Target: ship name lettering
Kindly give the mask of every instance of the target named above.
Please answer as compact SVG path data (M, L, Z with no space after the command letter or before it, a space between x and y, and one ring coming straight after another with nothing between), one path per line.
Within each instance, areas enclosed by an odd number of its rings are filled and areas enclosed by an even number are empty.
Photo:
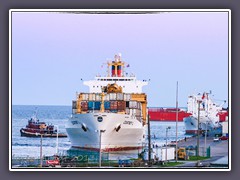
M123 124L127 124L132 125L134 123L131 121L124 121Z
M78 121L71 121L72 125L79 124Z

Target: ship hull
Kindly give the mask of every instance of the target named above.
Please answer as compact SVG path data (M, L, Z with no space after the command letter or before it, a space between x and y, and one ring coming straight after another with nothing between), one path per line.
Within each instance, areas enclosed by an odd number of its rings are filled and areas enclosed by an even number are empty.
M86 149L99 151L100 147L102 151L121 151L128 150L141 149L144 136L144 131L145 133L144 127L141 122L132 116L124 114L112 113L88 113L84 114L74 114L69 120L66 126L66 130L69 138L71 142L73 148ZM102 121L99 121L98 117L102 117ZM100 133L101 130L105 132Z
M190 117L183 118L183 120L186 130L185 129L186 134L190 134L195 135L198 133L198 119L192 116L188 116ZM199 124L199 133L201 134L203 130L210 129L211 127L212 126L208 123L206 123L207 121L207 119L200 119Z
M177 112L159 111L161 110L157 111L156 110L154 111L149 110L148 112L150 116L150 120L153 121L176 121L177 117ZM179 112L178 113L178 121L181 122L184 120L182 119L189 116L192 114L185 112L181 111Z
M26 129L22 128L23 129L20 129L21 136L30 137L41 137L41 134L36 132L30 132ZM42 133L42 137L57 138L57 137L59 138L63 138L67 137L67 135L62 133L56 134L58 133Z

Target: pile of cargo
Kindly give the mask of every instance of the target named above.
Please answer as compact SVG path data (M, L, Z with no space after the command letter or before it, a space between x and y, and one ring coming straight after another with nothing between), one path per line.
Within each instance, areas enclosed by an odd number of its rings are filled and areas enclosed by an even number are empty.
M73 101L72 108L74 113L78 112L85 113L83 112L95 111L99 111L101 108L101 103L104 102L104 111L109 112L120 112L136 116L136 118L140 120L142 115L142 111L141 113L142 107L141 102L136 99L137 98L141 98L145 95L141 94L137 95L135 93L133 97L133 95L129 93L107 93L102 95L101 93L80 93L78 96L79 99L77 101ZM79 107L80 111L76 111Z

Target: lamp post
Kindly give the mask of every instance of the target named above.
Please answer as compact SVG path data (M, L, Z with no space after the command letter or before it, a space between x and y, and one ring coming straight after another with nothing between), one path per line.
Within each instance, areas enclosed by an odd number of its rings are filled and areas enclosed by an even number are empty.
M106 132L104 131L106 130L99 130L99 169L101 166L101 139L102 133Z
M40 166L41 168L43 164L42 153L42 134L40 133L41 138L40 143Z
M197 130L197 156L199 156L199 128L200 122L199 124L200 118L200 106L201 100L196 101L198 102L198 117Z
M42 135L43 137L42 131L44 127L41 125L40 126L40 137L41 135L40 144L40 167L42 168L43 163L42 150Z
M198 159L199 157L199 128L200 122L199 124L200 118L200 103L203 101L199 100L197 101L198 103L198 116L197 131L197 165L198 167L200 163Z
M57 132L56 145L56 155L58 155L58 132L59 130L58 125L54 125L57 127Z
M178 146L178 80L177 82L176 97L176 142L175 151L176 163L178 159L178 152L177 154Z
M151 139L150 124L150 116L148 113L148 163L150 167L151 161Z
M207 131L208 121L206 121L205 134L205 148L204 146L205 150L205 155L206 153L206 143Z
M166 163L167 161L167 142L168 134L168 130L172 128L169 126L166 128L166 145L165 158Z

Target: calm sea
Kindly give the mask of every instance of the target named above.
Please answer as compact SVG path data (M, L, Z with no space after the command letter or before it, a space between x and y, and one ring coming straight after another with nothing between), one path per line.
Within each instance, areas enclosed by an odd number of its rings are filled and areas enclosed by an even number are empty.
M66 133L65 126L66 123L71 114L71 106L39 106L17 105L12 105L12 126L11 130L12 136L12 156L17 157L39 157L40 153L40 138L21 137L20 133L20 129L26 126L29 118L33 115L37 108L37 116L39 120L47 123L48 124L58 125L60 132ZM151 121L150 125L151 131L151 142L160 146L165 144L166 138L166 127L170 126L171 128L168 132L168 142L175 141L176 135L176 122L169 122ZM43 138L43 155L52 155L56 153L56 138ZM58 152L64 152L71 147L71 143L68 138L58 138ZM185 136L185 128L183 122L178 122L178 138L182 140Z

